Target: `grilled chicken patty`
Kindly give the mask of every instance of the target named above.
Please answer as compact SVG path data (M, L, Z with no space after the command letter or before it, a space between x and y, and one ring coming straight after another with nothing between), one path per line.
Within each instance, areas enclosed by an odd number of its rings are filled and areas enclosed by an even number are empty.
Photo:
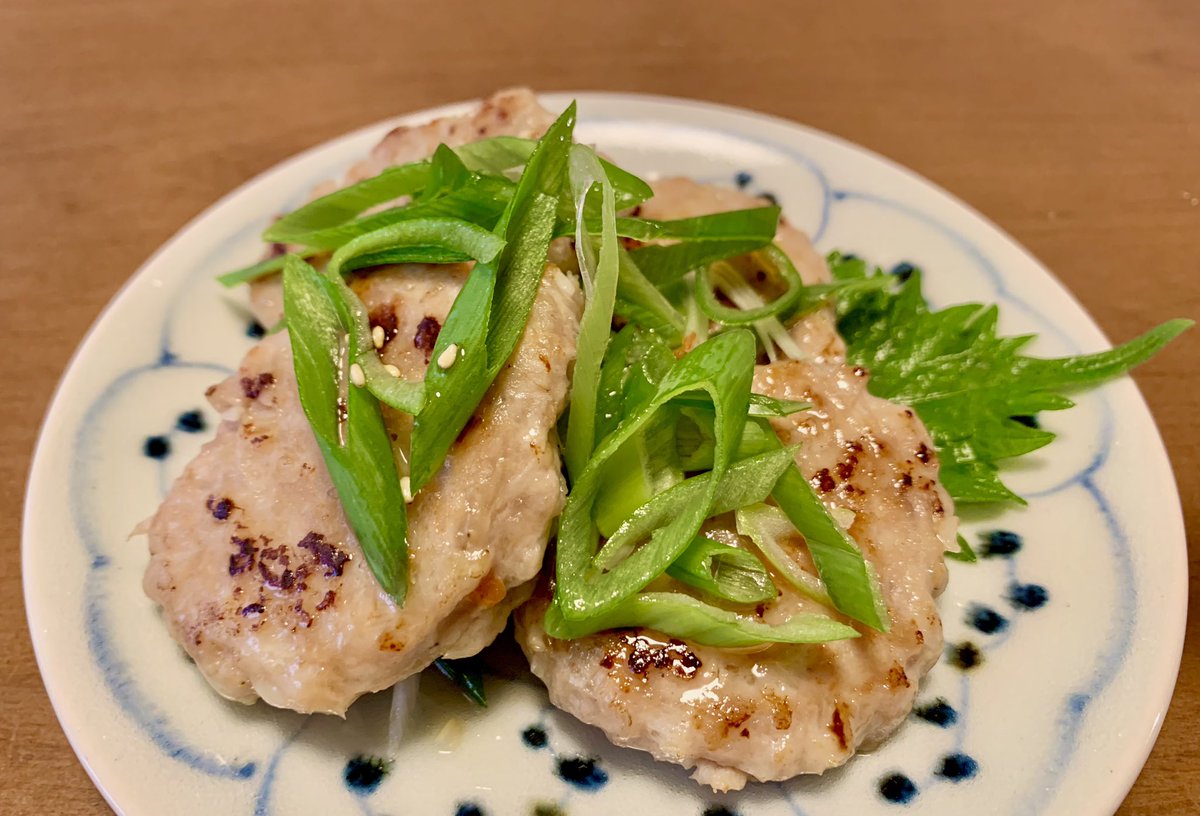
M856 624L861 638L818 645L769 645L756 649L731 650L700 646L641 629L612 630L569 642L548 637L541 623L549 600L549 586L517 612L517 636L535 674L545 682L554 705L603 730L614 743L647 751L659 759L696 769L694 778L719 790L740 789L749 778L767 781L820 772L843 763L858 749L877 743L893 731L911 709L919 681L938 659L943 635L935 602L947 579L942 553L955 538L956 523L950 498L937 482L937 463L929 435L911 410L869 395L866 371L849 366L831 314L823 310L800 320L791 333L809 358L757 366L754 390L779 398L810 402L814 408L773 423L786 444L800 444L797 464L828 503L854 511L850 531L877 572L892 624L887 634ZM642 207L646 218L674 218L756 205L752 198L683 180L657 183L655 198ZM828 269L801 233L784 225L777 239L808 284L828 281ZM773 575L782 595L755 611L764 622L779 624L800 613L826 611ZM746 546L726 518L708 524L709 534L726 543ZM792 541L797 560L810 572L815 572L798 535Z
M210 401L223 417L216 434L173 486L158 512L143 525L151 555L144 579L145 592L160 605L170 629L217 692L245 703L257 699L302 712L342 713L360 694L388 687L443 657L475 655L504 628L511 609L528 598L565 493L554 425L564 407L582 300L577 281L549 263L522 339L433 480L409 506L410 586L405 606L399 609L373 578L350 528L299 400L287 331L267 337L248 353L237 374L209 390ZM466 277L468 266L406 265L379 269L349 281L387 339L380 356L410 380L422 377L438 331ZM471 116L389 133L361 173L370 175L390 162L423 157L437 144L469 129L471 138L502 132L528 134L549 119L526 91L496 96ZM384 408L398 458L407 450L412 418ZM278 304L260 300L257 314L273 323L279 316Z

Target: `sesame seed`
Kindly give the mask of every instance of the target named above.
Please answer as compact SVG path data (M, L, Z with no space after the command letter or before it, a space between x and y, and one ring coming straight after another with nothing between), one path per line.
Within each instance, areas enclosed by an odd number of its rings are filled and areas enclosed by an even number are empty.
M365 375L363 370L359 364L355 363L351 365L349 373L350 380L355 386L360 387L365 386Z
M400 478L400 486L402 494L406 503L411 503L413 499L411 491L411 484L410 477L406 476Z
M448 369L453 365L457 358L459 348L456 343L452 343L444 349L437 359L438 366L443 369Z
M372 330L372 340L376 349L379 349L383 347L385 343L385 331L383 327L377 324Z
M385 364L384 368L391 376L399 378L401 376L401 372L397 366L390 364Z

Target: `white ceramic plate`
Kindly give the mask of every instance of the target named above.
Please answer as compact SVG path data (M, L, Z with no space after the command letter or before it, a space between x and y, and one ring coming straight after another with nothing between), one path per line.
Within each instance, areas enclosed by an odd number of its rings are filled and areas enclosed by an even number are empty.
M1187 568L1179 500L1160 438L1133 383L1124 380L1082 397L1074 411L1042 415L1060 439L1008 476L1030 507L966 526L969 536L1000 529L1019 535L1022 548L969 565L951 563L951 584L941 602L949 652L969 643L981 662L968 672L943 659L921 689L919 710L884 747L826 775L719 797L691 782L682 770L609 745L599 733L548 707L543 690L533 681L491 682L491 708L475 711L438 679L424 679L417 727L384 776L354 758L385 755L387 694L362 700L344 721L226 703L214 695L172 640L139 586L147 556L144 538L128 538L204 440L216 419L203 400L203 389L229 372L251 344L243 292L226 293L211 278L258 257L257 235L272 216L299 204L317 182L342 175L393 123L367 128L306 152L246 184L195 219L150 259L106 309L75 356L46 418L29 484L23 542L25 592L34 644L50 698L79 758L113 807L124 814L435 814L612 814L624 809L668 814L888 814L907 808L935 814L1111 814L1127 792L1150 750L1174 685L1184 633ZM1040 333L1034 352L1051 355L1104 349L1103 334L1049 272L996 227L932 184L858 147L785 121L714 105L627 95L581 94L578 134L632 169L651 175L681 173L776 194L792 221L809 232L821 250L842 248L885 266L908 260L926 270L926 292L937 305L970 299L1000 303L1004 331ZM461 110L458 105L405 117L407 123ZM562 109L568 95L545 96L550 109Z

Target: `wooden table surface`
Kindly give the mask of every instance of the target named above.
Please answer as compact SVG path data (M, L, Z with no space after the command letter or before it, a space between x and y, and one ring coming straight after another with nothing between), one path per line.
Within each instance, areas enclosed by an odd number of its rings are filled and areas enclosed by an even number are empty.
M815 126L881 152L944 186L995 220L1056 272L1114 339L1125 339L1167 317L1200 315L1200 4L1155 0L1077 4L1043 2L882 4L631 2L426 3L299 0L104 0L5 0L0 5L0 233L10 244L0 268L0 344L9 397L0 402L0 523L12 555L0 562L0 596L10 598L10 624L0 630L0 810L10 814L107 812L59 729L35 666L22 613L18 549L23 489L38 425L64 364L100 310L137 265L202 207L280 159L345 131L393 115L524 83L540 89L602 89L675 95L745 106ZM1157 746L1120 814L1200 813L1200 649L1195 645L1200 617L1193 608L1180 680ZM1200 533L1200 331L1194 331L1136 376L1171 452L1186 515L1194 592Z

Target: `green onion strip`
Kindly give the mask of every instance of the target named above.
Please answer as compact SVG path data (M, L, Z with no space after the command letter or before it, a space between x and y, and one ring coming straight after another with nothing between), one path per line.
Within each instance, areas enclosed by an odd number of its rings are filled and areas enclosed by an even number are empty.
M406 598L408 573L407 514L390 439L377 400L364 389L346 386L346 367L342 360L342 342L351 328L343 317L343 310L330 295L326 280L310 265L294 256L288 256L283 271L284 300L300 402L314 433L348 521L355 534L368 566L383 589L401 606Z

